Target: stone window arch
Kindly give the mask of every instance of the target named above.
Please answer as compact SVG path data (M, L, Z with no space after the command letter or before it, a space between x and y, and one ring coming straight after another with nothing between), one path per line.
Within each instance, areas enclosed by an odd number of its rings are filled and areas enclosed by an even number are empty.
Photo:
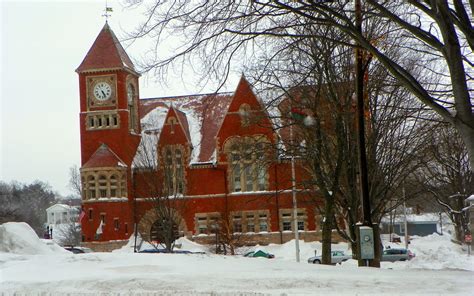
M119 182L118 177L114 174L112 175L111 175L109 180L110 184L110 197L118 197L120 196L119 191L119 185L118 187Z
M135 101L136 93L136 89L133 83L129 82L127 86L127 104L129 112L129 129L135 131L137 124L137 113Z
M107 197L108 195L107 189L108 181L106 176L101 174L98 178L98 186L99 196L100 198Z
M96 198L96 183L95 176L93 175L89 175L87 179L87 195L88 199L91 199Z
M243 192L264 191L268 190L268 167L265 160L266 140L253 137L236 138L229 139L224 148L227 155L228 163L229 179L230 188L232 192Z
M184 153L183 149L181 145L171 145L164 148L163 159L164 157L164 187L166 190L165 194L169 196L174 195L181 195L185 193L184 166Z
M110 168L108 169L95 170L93 169L85 169L81 170L81 178L83 181L83 195L85 200L101 198L127 198L126 168Z

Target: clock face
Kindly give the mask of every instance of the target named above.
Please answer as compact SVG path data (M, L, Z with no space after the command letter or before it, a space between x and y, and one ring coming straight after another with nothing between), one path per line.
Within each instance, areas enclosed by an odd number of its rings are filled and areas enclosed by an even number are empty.
M135 92L134 90L134 86L131 84L129 84L127 88L127 94L128 102L131 103L132 103L134 96Z
M109 99L111 97L112 93L112 89L109 83L105 82L99 82L94 86L93 93L94 95L97 100L101 101L105 101Z

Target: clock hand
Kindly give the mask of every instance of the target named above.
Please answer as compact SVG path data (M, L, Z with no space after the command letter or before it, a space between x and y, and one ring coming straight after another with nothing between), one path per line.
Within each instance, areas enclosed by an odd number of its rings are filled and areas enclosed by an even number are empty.
M104 98L106 97L106 95L102 89L101 92L102 93Z

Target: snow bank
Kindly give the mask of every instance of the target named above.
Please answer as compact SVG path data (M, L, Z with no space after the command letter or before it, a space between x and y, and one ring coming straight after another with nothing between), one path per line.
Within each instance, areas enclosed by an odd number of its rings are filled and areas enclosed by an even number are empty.
M175 249L180 250L185 250L193 252L208 252L208 248L202 245L191 241L184 237L180 237L182 238L177 239L175 245ZM129 239L128 243L120 249L114 250L111 252L118 253L133 253L135 244L135 237L133 233ZM149 249L153 249L156 247L151 244L143 240L139 234L138 234L136 243L138 251Z
M42 254L49 254L59 252L67 253L67 251L63 249L50 240L46 243L39 239L39 238L32 228L27 223L21 222L8 222L0 225L0 252L29 255Z
M423 237L413 236L409 245L409 249L416 254L415 258L409 261L403 262L382 262L381 267L385 269L428 269L432 270L445 269L452 269L474 271L474 254L468 257L466 246L461 246L452 242L449 234L443 235L433 234ZM295 261L295 239L283 244L271 244L267 246L262 246L244 247L237 249L237 254L245 254L246 252L260 249L267 252L275 255L275 258L287 261ZM319 242L309 242L299 241L300 255L300 261L305 263L307 259L315 255L315 250L319 256L322 254L322 244ZM353 254L347 243L339 243L337 244L332 244L332 251L338 250L343 251L348 255ZM402 243L393 243L383 240L384 247L399 248L404 248L403 236ZM348 260L342 264L344 267L357 266L357 260Z
M416 257L408 262L396 262L392 263L388 262L383 262L383 267L406 269L422 268L423 269L458 269L474 271L474 256L467 256L467 246L462 246L452 242L450 235L445 235L433 234L431 235L422 237L416 236L412 236L410 240L409 249L415 253ZM400 247L404 248L405 245L402 239L402 243L399 244L391 243L386 244L393 248Z

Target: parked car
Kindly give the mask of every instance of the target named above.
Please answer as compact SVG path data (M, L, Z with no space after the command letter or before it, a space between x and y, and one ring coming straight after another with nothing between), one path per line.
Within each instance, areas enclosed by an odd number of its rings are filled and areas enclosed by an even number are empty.
M89 253L92 252L92 249L84 247L74 246L65 246L64 249L69 251L75 254Z
M261 257L271 259L276 257L274 255L262 250L255 250L257 251L252 251L245 254L244 253L244 257Z
M331 254L331 264L339 264L350 259L352 259L352 256L348 255L347 255L342 251L332 251ZM307 259L308 263L317 264L321 264L322 260L322 256L321 255L317 255Z
M172 253L166 249L147 249L137 252L139 253ZM172 254L173 253L176 254L192 254L193 252L185 250L173 250Z
M381 261L390 261L388 262L404 261L413 259L415 256L415 254L409 250L402 248L388 248L390 249L386 249L383 251Z

